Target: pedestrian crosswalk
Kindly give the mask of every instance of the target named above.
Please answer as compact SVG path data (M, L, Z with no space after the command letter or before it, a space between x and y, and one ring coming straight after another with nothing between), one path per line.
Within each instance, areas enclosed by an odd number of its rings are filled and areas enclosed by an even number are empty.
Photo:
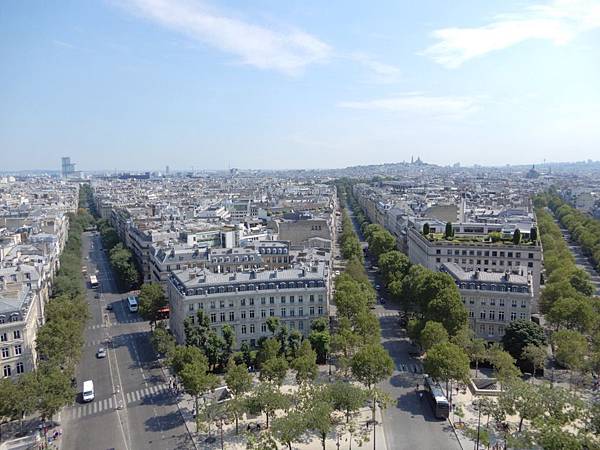
M136 318L127 320L111 322L110 326L114 326L126 324L137 323L144 322L144 319L138 317ZM94 324L87 327L86 326L86 330L92 330L106 328L106 324Z
M398 311L395 311L385 310L383 311L376 311L375 314L378 317L398 317Z
M169 390L168 384L162 384L150 386L146 388L131 392L125 394L126 403L131 404L137 402L142 401L146 398L163 394Z
M116 406L115 400L112 398L96 399L89 403L73 406L62 411L61 416L61 420L76 420L84 417L101 413L106 411L113 410Z
M396 366L398 371L403 372L419 374L423 374L423 367L421 363L397 363Z
M111 411L117 408L119 402L113 397L102 399L96 399L90 403L82 404L78 404L65 409L61 414L61 420L76 420L85 417ZM169 392L168 384L165 383L125 393L124 397L127 405L131 405L138 402L142 402L147 399L159 396ZM117 395L120 399L120 394Z

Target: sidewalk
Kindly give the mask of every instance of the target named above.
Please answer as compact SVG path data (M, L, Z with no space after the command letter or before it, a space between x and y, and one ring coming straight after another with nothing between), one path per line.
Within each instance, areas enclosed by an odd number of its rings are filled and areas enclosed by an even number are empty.
M179 394L178 399L178 407L196 449L221 449L220 430L216 425L211 426L211 440L207 432L196 433L196 423L193 416L194 400L189 394ZM239 434L235 435L235 422L224 422L223 431L224 448L235 450L245 450L247 440L245 436L247 426L259 424L263 427L266 426L266 419L264 415L249 417L245 414L239 421ZM368 426L371 416L371 410L366 407L359 411L357 421L359 430L355 432L352 438L352 448L365 450L373 448L373 432L372 425ZM392 450L387 444L382 424L382 411L377 407L375 418L378 424L375 430L376 450ZM293 443L293 448L299 450L321 450L322 446L319 438L315 434L307 433L302 443ZM336 448L338 441L346 446L351 435L333 432L328 435L325 448ZM293 376L289 373L282 387L282 391L293 392L298 386L293 381ZM321 377L327 371L320 367ZM280 410L276 417L283 415ZM167 380L170 375L166 373Z

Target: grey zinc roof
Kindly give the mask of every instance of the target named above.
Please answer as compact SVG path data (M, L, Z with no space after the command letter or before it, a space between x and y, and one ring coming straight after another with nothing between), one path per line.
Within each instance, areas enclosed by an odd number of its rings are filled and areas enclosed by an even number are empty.
M198 269L194 272L195 269L190 269L175 271L172 273L187 287L221 285L231 283L266 283L276 281L291 281L313 279L324 279L324 265L317 265L317 272L313 272L307 268L303 274L303 269L297 268L287 269L275 271L266 271L254 272L254 278L252 278L253 272L219 273L214 273L206 269ZM191 277L192 273L196 274L194 278Z
M465 271L455 263L444 263L442 266L446 268L448 272L460 281L475 281L495 283L508 282L512 284L521 284L528 285L528 277L526 276L510 273L509 280L506 280L504 272Z

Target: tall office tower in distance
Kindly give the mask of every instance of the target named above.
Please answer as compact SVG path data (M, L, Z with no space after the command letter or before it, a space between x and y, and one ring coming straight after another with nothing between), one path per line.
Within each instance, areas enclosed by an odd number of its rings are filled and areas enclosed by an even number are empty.
M68 178L74 174L75 170L75 164L71 162L70 157L62 157L61 159L61 163L62 167L61 172L63 178Z

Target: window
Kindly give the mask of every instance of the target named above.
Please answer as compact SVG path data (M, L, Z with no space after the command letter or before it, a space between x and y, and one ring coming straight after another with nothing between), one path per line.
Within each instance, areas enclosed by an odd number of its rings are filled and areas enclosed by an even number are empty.
M504 307L505 305L504 299L500 299L499 301L499 305L500 307Z
M324 295L320 294L318 296L318 301L319 303L323 303L323 296Z
M229 321L234 321L235 319L235 313L232 311L230 311L229 314Z
M250 306L253 306L254 304L254 298L250 298L249 301Z
M252 320L255 316L255 310L250 310L249 312L249 316Z
M270 297L269 300L269 304L275 304L275 297Z
M246 299L244 298L242 298L240 302L241 306L246 306Z
M267 298L263 297L261 299L261 305L265 305L266 303L266 299Z
M271 317L275 316L275 311L272 307L269 311L269 316Z
M246 325L242 325L241 328L241 334L245 334L247 333L247 329Z
M281 304L285 304L286 302L286 298L285 296L281 296L280 300Z
M486 301L487 300L483 299L481 301L481 306L485 306L486 305Z
M17 355L21 355L22 353L22 346L20 345L15 345L14 350L14 354Z
M511 312L510 320L512 321L516 320L517 315L516 312Z
M474 305L475 301L473 298L470 298L469 300L469 304L472 305Z
M517 306L517 301L518 300L514 299L513 298L511 306L514 308L518 307Z
M221 312L220 315L220 322L224 322L225 320L225 312Z
M5 347L1 349L2 358L8 358L10 356L9 352L9 348L7 347Z
M250 334L254 334L255 332L255 326L254 324L250 324L249 331L250 329Z
M528 262L528 266L529 268L533 268L533 262Z
M281 317L286 317L286 308L281 308L281 309L280 313Z
M318 309L318 313L319 315L323 315L324 311L324 310L323 306L319 306Z
M24 372L24 367L23 362L18 362L16 365L16 370L17 374L20 374Z
M490 310L489 313L489 319L491 320L495 320L495 312L494 310Z
M303 307L299 307L298 312L298 316L302 317L303 315Z
M526 308L527 306L527 302L524 298L522 301L521 299L521 308Z
M309 315L312 316L314 315L315 311L314 305L313 307L312 305L309 309Z
M494 299L490 299L490 306L495 306L496 302L496 300Z
M11 376L11 366L9 365L5 365L3 368L3 373L4 377L8 377Z
M485 321L486 317L486 312L484 311L480 311L480 319L484 319Z
M211 309L215 309L215 301L211 301L210 303L210 307Z
M522 311L519 315L520 319L524 319L526 318L526 314L523 312Z
M295 299L293 295L291 295L289 299L291 304L293 304L295 301Z
M7 333L1 333L0 336L0 341L2 342L6 342L7 340ZM17 331L14 332L17 333Z
M298 328L299 330L303 330L304 328L304 323L303 321L299 321L298 324Z
M224 300L220 300L219 303L220 307L219 305L220 308L225 308L225 302Z
M292 308L290 310L290 316L293 317L295 316L295 310L296 309Z
M267 310L263 309L261 311L261 318L265 318L266 316L266 311Z
M529 253L528 256L529 259L533 259L534 258L534 254L533 253Z
M194 305L195 304L191 303L189 305L189 311L192 312L194 311Z
M503 322L505 319L504 311L499 311L498 314L498 320Z
M469 318L474 318L474 311L470 310L469 313Z
M515 255L516 258L521 258L521 252L516 252Z
M246 319L246 311L241 311L240 314L241 314L241 318L242 320Z
M299 295L301 296L298 296L298 301L299 303L303 303L303 296Z
M484 324L480 324L479 330L481 334L485 333L485 326Z
M309 299L310 303L314 303L315 300L314 295L315 294L311 294L309 297Z
M261 332L264 333L268 330L267 329L266 323L262 323L261 326Z
M489 325L488 330L489 335L492 336L494 335L494 327L493 325Z

